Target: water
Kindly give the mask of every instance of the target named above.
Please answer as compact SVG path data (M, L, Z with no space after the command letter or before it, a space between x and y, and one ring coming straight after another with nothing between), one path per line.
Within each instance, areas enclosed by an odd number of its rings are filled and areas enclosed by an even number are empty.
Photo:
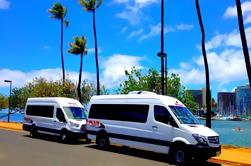
M10 122L18 122L22 123L23 121L24 114L18 113L14 113L16 114L10 114ZM0 121L8 121L8 116L5 117L0 119ZM1 112L0 113L0 117L4 115L7 115L7 113Z
M251 121L230 121L216 120L212 120L212 129L217 132L220 136L220 140L221 144L227 145L231 145L245 147L251 147ZM10 121L13 122L20 122L20 124L23 120L24 115L19 113L15 113L10 115ZM0 118L2 115L6 115L7 111L0 111ZM0 119L0 121L7 121L8 117L7 116L5 117ZM205 120L200 120L201 124L205 124ZM237 129L239 126L241 130L240 131L236 131L236 127Z
M212 129L217 132L220 136L220 140L222 144L228 145L232 145L244 147L251 147L251 121L230 121L216 120L212 120ZM205 124L205 120L201 120L201 124ZM240 131L237 131L236 128L240 127Z

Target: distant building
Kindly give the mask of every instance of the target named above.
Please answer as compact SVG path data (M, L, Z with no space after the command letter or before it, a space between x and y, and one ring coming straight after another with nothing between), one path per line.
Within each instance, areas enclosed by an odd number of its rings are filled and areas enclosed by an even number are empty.
M244 116L251 116L251 89L248 84L247 86L241 86L237 87L235 91L236 97L236 101L237 115Z
M206 107L206 89L204 88L200 90L188 90L194 98L197 103L198 103L198 107L200 107L197 109L203 109L201 108Z
M228 116L232 115L235 116L237 115L236 110L236 106L235 93L233 92L219 92L218 95L218 100L217 109L220 114L224 116Z

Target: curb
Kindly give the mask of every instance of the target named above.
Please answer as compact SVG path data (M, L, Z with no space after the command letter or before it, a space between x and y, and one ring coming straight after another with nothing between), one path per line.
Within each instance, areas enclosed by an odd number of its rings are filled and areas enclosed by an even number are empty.
M19 131L23 131L22 127L22 123L17 123L9 122L11 123L5 122L0 121L0 127L1 129L10 130Z
M251 164L249 164L237 162L227 160L212 158L211 157L208 161L212 163L223 164L225 164L237 166L251 166Z

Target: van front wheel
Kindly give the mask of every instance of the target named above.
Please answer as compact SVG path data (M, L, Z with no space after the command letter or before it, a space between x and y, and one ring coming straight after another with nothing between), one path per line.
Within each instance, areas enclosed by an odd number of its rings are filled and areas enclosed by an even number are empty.
M37 130L35 126L33 126L30 132L30 137L34 137L33 138L37 137L38 133L37 134Z
M96 142L98 146L100 149L104 149L108 148L110 144L109 139L107 136L102 134L103 135L99 135L97 138Z
M68 142L69 138L69 136L66 131L62 131L60 135L60 138L63 143L64 143Z
M189 157L185 147L183 146L176 146L175 148L174 146L173 153L173 157L175 164L180 165L185 165L188 161Z

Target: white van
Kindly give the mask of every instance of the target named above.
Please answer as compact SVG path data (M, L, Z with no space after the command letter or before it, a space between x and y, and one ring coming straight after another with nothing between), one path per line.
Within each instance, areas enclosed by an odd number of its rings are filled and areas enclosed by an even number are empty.
M153 151L166 154L170 153L176 164L184 164L188 159L195 158L201 160L206 160L211 157L220 155L221 151L221 147L218 134L212 130L200 124L198 120L193 115L180 101L172 97L164 96L149 92L143 92L139 91L126 95L113 95L93 96L88 107L89 116L88 117L87 130L88 138L96 141L98 147L102 149L106 148L111 144L120 144L126 146Z
M30 132L31 136L35 136L38 132L52 134L60 136L61 140L65 142L72 138L86 138L86 113L83 107L80 102L74 99L59 97L40 97L38 98L28 98L25 109L25 113L23 125L23 129Z

